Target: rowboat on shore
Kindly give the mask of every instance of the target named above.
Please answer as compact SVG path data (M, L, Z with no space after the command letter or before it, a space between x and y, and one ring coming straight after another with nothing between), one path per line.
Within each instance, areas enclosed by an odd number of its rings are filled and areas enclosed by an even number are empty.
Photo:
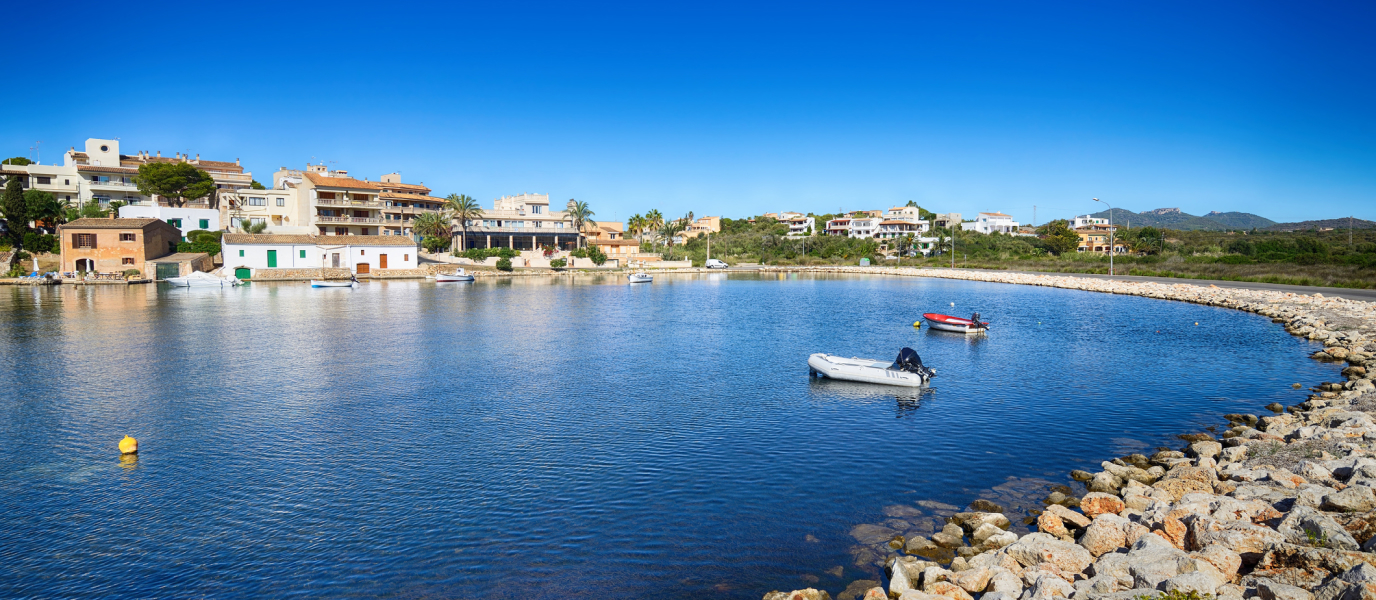
M936 330L966 334L987 332L990 323L979 321L979 313L975 313L969 319L934 313L925 313L923 316L931 328Z

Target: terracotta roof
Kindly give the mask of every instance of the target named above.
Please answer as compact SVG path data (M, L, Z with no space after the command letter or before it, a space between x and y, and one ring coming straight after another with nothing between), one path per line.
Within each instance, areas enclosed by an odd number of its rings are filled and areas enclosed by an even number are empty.
M379 182L378 184L380 188L390 188L416 190L423 190L428 193L431 190L427 186L416 184L385 182Z
M442 203L447 203L446 199L420 194L415 194L391 192L384 191L380 195L381 198L388 199L406 199L419 200Z
M980 215L994 216L1001 217L1007 217L1011 218L1011 216L1000 212L981 212Z
M257 244L291 245L362 246L416 246L415 242L408 237L402 236L370 236L354 235L332 236L301 235L257 234L225 234L222 240L224 244L246 245Z
M123 167L95 166L87 165L77 165L78 171L103 172L136 173L138 172L137 168Z
M182 158L150 156L145 158L137 155L120 155L121 163L128 162L135 165L150 163L178 163L185 162L204 169L238 173L242 173L243 169L241 165L228 161L198 160L190 160Z
M327 177L316 173L306 172L302 175L317 186L350 189L375 190L380 190L382 185L375 182L367 182L351 178L343 177Z
M154 224L161 224L172 227L160 219L150 218L80 218L60 226L61 229L141 229Z

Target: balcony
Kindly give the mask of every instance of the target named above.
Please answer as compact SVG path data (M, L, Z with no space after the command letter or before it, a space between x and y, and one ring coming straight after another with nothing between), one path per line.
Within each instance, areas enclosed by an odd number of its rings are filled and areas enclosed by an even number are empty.
M331 216L317 216L317 223L348 224L383 224L384 220L379 218L367 217Z
M93 180L88 183L94 187L109 187L132 188L138 187L133 183L118 181L95 181Z
M378 201L364 201L340 199L334 199L318 198L315 203L319 206L359 207L362 208L382 208L382 202Z

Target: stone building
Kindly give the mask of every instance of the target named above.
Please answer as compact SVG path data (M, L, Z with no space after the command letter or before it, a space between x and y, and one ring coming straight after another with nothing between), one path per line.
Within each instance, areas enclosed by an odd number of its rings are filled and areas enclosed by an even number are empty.
M149 261L172 254L181 238L181 230L161 220L150 218L118 218L104 219L82 218L58 227L58 236L60 240L61 272L83 272L116 273L131 269L143 271Z

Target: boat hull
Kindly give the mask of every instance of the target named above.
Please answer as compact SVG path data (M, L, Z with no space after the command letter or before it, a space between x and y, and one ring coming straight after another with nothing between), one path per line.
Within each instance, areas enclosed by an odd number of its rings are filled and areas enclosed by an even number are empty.
M869 359L839 357L822 353L811 354L808 360L809 369L812 374L838 380L903 387L921 387L930 382L928 378L920 374L887 368L888 362Z
M311 282L311 286L317 288L334 288L353 287L356 283L352 281L313 280Z
M965 334L983 333L987 332L989 324L985 321L978 324L968 319L931 313L923 315L930 328L935 330Z
M473 275L452 275L440 274L435 276L435 280L437 283L452 282L473 282L475 279Z
M628 279L629 283L653 283L653 276L632 274L628 275Z

